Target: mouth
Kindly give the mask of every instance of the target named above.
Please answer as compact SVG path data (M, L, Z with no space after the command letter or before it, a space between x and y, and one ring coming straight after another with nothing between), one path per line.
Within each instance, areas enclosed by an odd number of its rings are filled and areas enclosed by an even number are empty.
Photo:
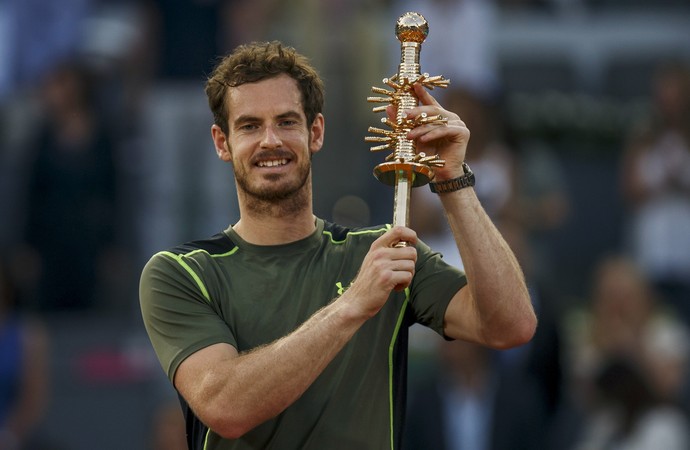
M288 164L289 160L286 158L282 158L280 159L275 159L261 160L256 163L256 167L257 166L261 168L270 167L268 168L284 166Z
M289 151L283 150L275 150L271 151L264 151L256 154L252 161L254 166L261 169L279 169L288 165L292 162L293 156Z

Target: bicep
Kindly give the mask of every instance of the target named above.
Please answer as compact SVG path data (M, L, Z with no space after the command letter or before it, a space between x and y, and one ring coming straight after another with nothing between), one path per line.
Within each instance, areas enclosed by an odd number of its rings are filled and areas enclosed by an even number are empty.
M450 338L464 340L477 343L482 343L481 334L480 321L475 307L475 303L472 297L471 289L466 285L457 291L449 303L444 316L444 334Z
M203 416L202 408L220 389L224 379L228 374L228 368L239 355L238 351L232 345L225 343L217 343L198 350L183 360L179 365L173 376L173 383L175 388L184 398L194 411Z
M205 347L193 353L182 361L173 375L173 385L199 419L210 427L217 425L217 419L223 416L220 405L228 406L222 401L218 401L221 396L231 368L238 356L238 352L231 344L219 343Z

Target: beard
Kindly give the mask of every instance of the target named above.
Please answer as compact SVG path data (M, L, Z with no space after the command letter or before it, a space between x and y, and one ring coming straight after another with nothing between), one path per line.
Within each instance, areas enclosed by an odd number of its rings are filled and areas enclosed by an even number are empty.
M247 208L257 213L276 213L290 215L308 206L310 199L311 157L297 166L297 172L288 176L281 174L271 174L262 176L263 185L258 185L250 180L249 171L233 166L235 179L240 193L244 197Z

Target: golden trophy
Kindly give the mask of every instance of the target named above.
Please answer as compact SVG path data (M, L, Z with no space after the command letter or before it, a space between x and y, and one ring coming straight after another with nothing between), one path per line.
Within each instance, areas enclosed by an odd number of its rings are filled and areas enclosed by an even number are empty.
M420 73L419 57L422 44L428 35L429 28L427 22L420 13L410 12L401 15L396 24L396 37L401 43L401 60L397 73L390 77L383 79L383 83L394 90L372 87L372 92L383 96L366 98L368 102L393 104L397 110L395 122L386 117L380 120L391 129L369 127L368 131L380 136L366 136L364 141L380 144L371 148L371 151L393 150L391 154L385 158L384 162L375 167L374 174L377 179L386 184L395 186L394 199L393 226L407 226L409 222L409 208L411 188L424 185L433 179L434 173L431 167L441 167L446 163L436 155L428 156L422 152L417 153L415 143L406 137L408 132L418 125L430 123L444 123L448 120L440 116L429 116L422 114L414 118L406 118L406 111L418 106L418 99L413 90L413 84L418 83L429 89L448 86L449 81L442 76L430 76L426 73ZM384 112L388 105L373 107L374 112ZM406 242L401 242L396 246L407 246Z

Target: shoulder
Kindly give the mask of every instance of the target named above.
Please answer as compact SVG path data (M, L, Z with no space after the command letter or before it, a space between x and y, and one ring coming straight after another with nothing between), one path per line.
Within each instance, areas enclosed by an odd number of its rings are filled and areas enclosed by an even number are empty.
M237 248L237 244L226 234L221 232L209 238L200 240L195 240L171 248L161 253L168 253L173 255L190 256L200 253L215 256L223 255L235 250Z
M168 292L172 289L191 284L198 287L206 298L207 294L205 285L209 274L214 273L217 260L224 256L233 254L238 247L225 233L219 233L207 239L191 241L159 252L153 255L145 265L142 271L140 281L140 294L151 293L155 291Z
M186 243L172 247L154 254L147 263L147 267L164 265L164 261L181 263L185 259L193 259L200 261L207 259L231 254L237 250L237 244L230 239L226 234L221 232L207 239L190 241Z

